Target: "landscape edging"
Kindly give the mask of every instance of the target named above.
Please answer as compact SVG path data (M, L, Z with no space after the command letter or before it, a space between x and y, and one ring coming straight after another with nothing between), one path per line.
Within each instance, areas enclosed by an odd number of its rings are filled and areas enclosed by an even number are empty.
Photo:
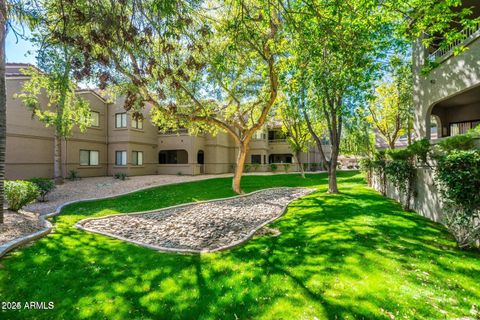
M53 212L41 215L40 214L40 219L44 221L45 229L31 234L20 237L10 241L0 246L0 258L4 256L8 252L31 241L36 240L50 233L52 229L52 224L46 219L58 215L65 206L81 202L88 202L119 197L133 193L163 186L167 186L198 181L204 181L221 178L222 177L209 177L211 178L189 181L178 182L155 185L151 185L116 195L94 198L80 199L66 202L58 206ZM305 172L309 174L319 174L326 173L326 171L320 171L316 172ZM254 176L256 175L261 176L264 174L248 173L244 176ZM297 172L290 172L286 173L276 173L271 175L282 174L300 174ZM337 170L340 171L357 171L349 169L347 170ZM222 200L227 198L225 198L216 200ZM228 178L228 176L223 178Z
M316 189L312 188L301 187L302 188L312 190L307 194L292 200L285 205L277 216L259 225L255 228L244 238L227 245L211 250L200 250L173 248L158 246L144 243L106 232L84 227L82 224L94 220L107 219L116 216L124 216L139 215L169 210L193 205L216 202L232 199L235 199L249 196L264 191L282 188L295 189L300 187L273 187L254 191L249 193L235 196L216 199L206 200L181 204L163 208L139 212L114 214L106 216L100 217L82 219L75 224L75 228L82 230L106 236L151 249L161 252L170 253L188 253L193 254L210 253L227 250L243 243L251 239L258 230L278 219L284 215L289 204L301 198L309 195L316 191Z

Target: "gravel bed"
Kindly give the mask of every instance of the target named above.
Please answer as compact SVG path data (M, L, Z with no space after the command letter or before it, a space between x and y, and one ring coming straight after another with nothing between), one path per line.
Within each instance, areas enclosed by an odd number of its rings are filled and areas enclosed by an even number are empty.
M25 210L38 213L42 215L52 213L61 205L70 201L81 200L114 196L144 188L158 186L175 183L186 182L200 180L218 177L230 176L232 174L221 174L217 175L180 176L170 175L158 175L136 176L130 177L124 181L119 180L112 177L99 177L83 178L77 181L73 181L65 180L65 183L56 187L47 197L48 202L36 202L25 207Z
M219 250L247 240L257 229L282 215L285 207L293 200L311 193L313 189L303 188L275 188L264 190L247 195L218 201L184 205L146 213L118 215L97 219L86 220L79 222L78 226L92 232L97 232L161 250L195 252Z
M45 228L40 222L37 215L28 213L17 213L8 210L4 212L4 224L0 224L0 245L4 244L17 238L28 235L41 230Z

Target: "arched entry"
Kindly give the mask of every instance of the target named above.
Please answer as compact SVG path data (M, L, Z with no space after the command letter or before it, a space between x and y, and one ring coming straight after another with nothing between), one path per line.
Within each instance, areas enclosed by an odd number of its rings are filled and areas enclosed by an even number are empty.
M203 174L204 172L204 152L203 150L199 150L197 154L197 164L200 165L200 173Z

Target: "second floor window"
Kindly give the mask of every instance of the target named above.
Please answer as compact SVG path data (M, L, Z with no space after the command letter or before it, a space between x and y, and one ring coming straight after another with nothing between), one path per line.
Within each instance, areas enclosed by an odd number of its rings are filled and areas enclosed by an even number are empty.
M91 125L93 127L98 127L99 125L99 118L100 114L99 112L91 111L91 122L92 120Z
M139 129L143 129L143 120L144 119L140 118L135 119L132 115L132 120L131 124L132 128Z
M135 165L139 166L143 165L143 152L141 151L132 151L132 164Z
M127 164L127 152L125 151L116 151L115 165L120 166L126 166Z
M116 117L115 122L115 127L118 128L126 128L127 126L127 114L125 113L118 113L114 116Z
M87 150L80 150L80 165L83 166L94 166L99 165L99 151Z

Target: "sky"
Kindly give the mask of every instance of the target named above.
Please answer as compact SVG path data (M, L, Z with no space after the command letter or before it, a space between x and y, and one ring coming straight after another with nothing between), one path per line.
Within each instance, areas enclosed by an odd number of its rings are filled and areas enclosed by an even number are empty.
M36 64L35 57L35 49L33 45L28 41L16 37L14 33L10 30L7 35L6 42L6 57L7 63L27 63ZM28 36L30 35L30 31L26 30L24 35Z

